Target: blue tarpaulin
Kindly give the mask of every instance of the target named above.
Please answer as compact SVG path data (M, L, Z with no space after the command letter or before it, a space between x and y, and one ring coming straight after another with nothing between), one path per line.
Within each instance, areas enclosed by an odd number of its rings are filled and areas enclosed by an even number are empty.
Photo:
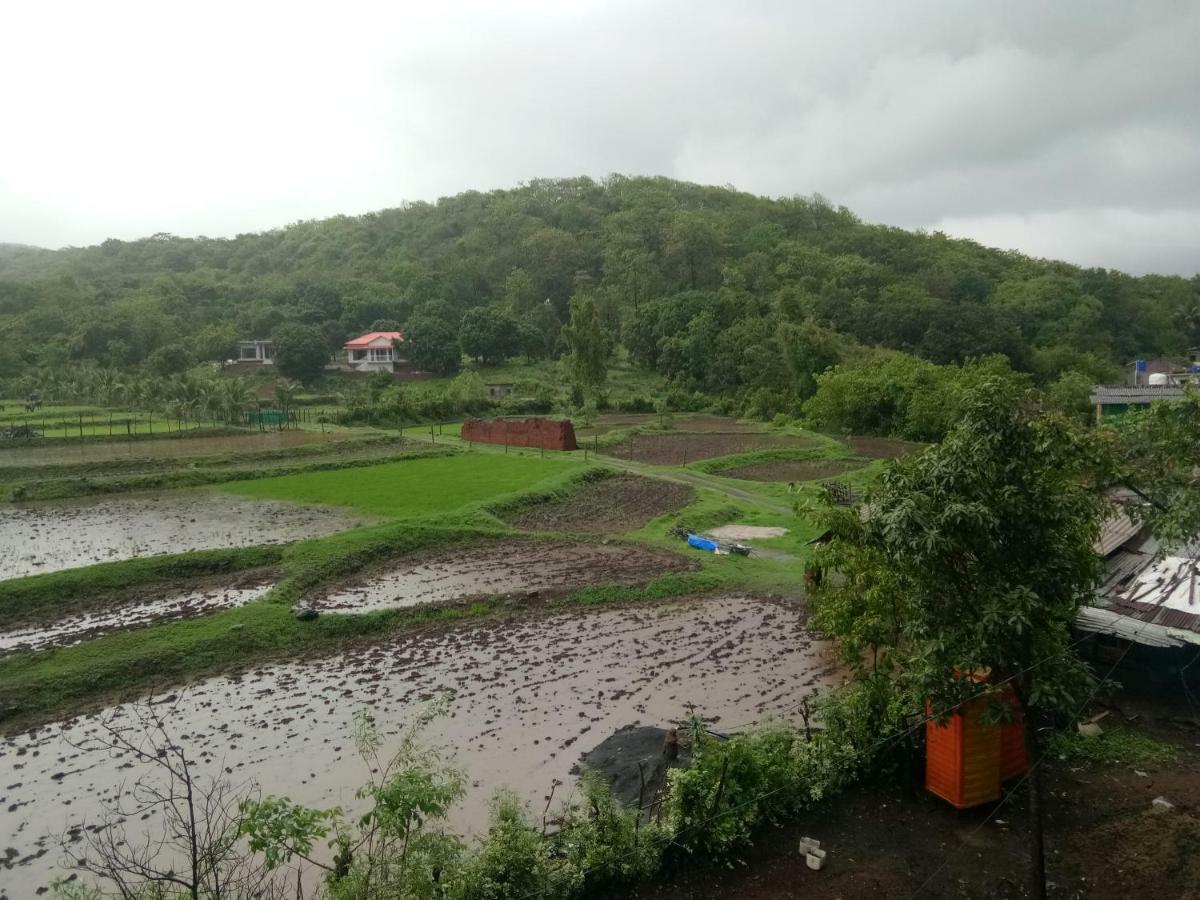
M689 534L687 540L689 546L699 549L711 552L716 552L718 545L717 541L694 534Z

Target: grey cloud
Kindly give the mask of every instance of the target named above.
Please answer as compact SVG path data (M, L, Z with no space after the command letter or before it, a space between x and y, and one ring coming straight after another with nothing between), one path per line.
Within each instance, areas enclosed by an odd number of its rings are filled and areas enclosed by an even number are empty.
M472 189L507 186L536 177L610 173L662 174L774 195L820 192L872 221L948 232L1088 264L1191 273L1200 268L1193 226L1200 217L1200 58L1200 1L1011 3L871 2L446 5L341 17L326 28L293 25L275 70L269 57L246 64L247 91L205 100L203 81L190 89L207 107L270 102L284 91L318 90L320 96L306 107L299 97L270 128L244 109L233 117L249 134L250 163L242 165L236 138L208 152L229 188L217 194L161 182L124 212L85 197L38 198L0 159L0 239L81 242L157 231L232 233L335 212L355 212ZM136 97L124 97L120 121L141 116ZM317 73L295 85L292 75L307 58ZM140 137L148 154L162 151L150 131ZM162 140L178 148L183 137L167 128ZM248 39L239 42L247 60L259 45Z

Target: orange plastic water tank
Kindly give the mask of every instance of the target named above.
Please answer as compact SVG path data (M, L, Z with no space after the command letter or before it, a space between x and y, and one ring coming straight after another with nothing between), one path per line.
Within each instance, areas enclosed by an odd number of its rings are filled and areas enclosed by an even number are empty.
M983 723L982 718L990 702L984 697L967 702L958 708L943 726L931 718L926 724L926 788L960 810L998 800L1001 792L1001 726ZM933 714L927 703L927 715Z

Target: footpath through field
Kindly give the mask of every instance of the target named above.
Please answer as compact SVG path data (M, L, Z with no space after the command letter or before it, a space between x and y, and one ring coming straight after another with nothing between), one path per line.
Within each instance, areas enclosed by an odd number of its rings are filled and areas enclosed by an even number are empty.
M786 514L792 512L789 508L752 492L728 485L714 476L704 473L676 468L665 469L660 466L638 463L610 457L597 458L598 463L639 475L703 487L726 495L732 498L779 513Z
M603 455L591 455L588 461L630 473L709 489L726 495L732 498L776 513L785 514L792 513L790 508L753 492L732 486L709 474L684 469L631 461ZM456 435L439 435L434 442L462 447L465 443ZM472 452L505 453L504 448L495 445L474 444ZM431 439L414 430L414 434L406 434L405 439L429 443ZM573 459L582 459L582 452L578 451L571 454L560 454ZM527 449L516 452L531 452Z

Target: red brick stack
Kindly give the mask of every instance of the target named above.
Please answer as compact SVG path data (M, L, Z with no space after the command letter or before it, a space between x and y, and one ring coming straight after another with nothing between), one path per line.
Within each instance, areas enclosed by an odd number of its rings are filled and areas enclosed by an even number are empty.
M536 418L521 420L500 419L487 421L472 418L464 421L461 434L462 440L505 445L517 447L531 447L560 451L570 451L578 449L572 423L568 420L556 420Z

